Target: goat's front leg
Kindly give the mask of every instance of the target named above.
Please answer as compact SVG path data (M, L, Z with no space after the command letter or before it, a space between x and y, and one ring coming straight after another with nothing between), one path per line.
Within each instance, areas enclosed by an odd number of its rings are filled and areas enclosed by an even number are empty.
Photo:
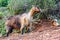
M23 35L24 31L24 18L22 18L20 22L21 22L21 26L20 30Z
M24 24L22 24L20 30L22 35L24 32Z
M27 32L29 33L31 30L31 29L30 25L31 27L30 22L26 27Z
M27 32L30 32L35 28L32 26L32 22L30 22L28 28Z
M32 31L32 23L30 21L30 24L28 28L29 31Z

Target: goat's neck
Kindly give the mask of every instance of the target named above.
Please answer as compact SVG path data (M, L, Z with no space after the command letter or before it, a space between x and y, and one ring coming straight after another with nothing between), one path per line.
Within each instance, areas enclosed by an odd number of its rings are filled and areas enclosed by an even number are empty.
M32 17L35 11L32 9L31 9L28 14L29 14L30 17Z

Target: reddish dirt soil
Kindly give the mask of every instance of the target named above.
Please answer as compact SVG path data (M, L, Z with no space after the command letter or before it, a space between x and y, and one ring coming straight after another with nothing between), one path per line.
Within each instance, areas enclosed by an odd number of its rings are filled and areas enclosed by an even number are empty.
M32 32L28 33L24 33L22 36L20 33L12 33L8 36L10 37L1 37L0 40L60 40L60 26L52 26L51 23L45 20L39 20L33 23L34 29L33 28Z

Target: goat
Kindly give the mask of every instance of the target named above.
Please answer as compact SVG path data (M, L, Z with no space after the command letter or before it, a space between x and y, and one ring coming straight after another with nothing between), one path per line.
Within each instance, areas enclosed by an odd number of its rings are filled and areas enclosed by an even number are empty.
M12 16L7 19L5 23L6 31L6 36L10 35L8 34L11 33L13 29L20 29L18 30L22 31L22 32L23 35L23 33L22 29L23 31L23 29L26 25L27 31L30 27L29 26L31 22L31 21L33 18L34 11L35 12L40 12L40 9L36 6L32 6L32 7L28 13L23 13L22 15L18 15Z

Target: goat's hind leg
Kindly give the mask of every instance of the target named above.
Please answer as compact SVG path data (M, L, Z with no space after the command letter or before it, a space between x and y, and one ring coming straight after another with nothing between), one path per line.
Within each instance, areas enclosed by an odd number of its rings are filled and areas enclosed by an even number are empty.
M11 34L13 29L11 26L6 26L6 34L4 35L5 37L9 36L10 32Z

